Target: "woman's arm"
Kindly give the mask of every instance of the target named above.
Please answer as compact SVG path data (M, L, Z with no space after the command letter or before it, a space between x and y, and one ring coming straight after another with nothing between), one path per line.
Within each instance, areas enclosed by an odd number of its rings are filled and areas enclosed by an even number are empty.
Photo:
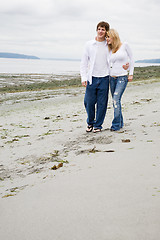
M129 58L129 63L130 61L129 66L129 76L128 80L131 81L132 81L133 77L134 67L134 61L132 52L130 47L127 42L126 44L125 42L125 47L127 54Z

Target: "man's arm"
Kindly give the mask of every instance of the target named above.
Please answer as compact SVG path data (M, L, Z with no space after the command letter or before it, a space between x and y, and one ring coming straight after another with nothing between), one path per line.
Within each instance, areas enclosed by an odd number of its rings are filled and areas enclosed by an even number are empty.
M82 86L86 87L87 85L87 79L88 63L88 58L89 60L88 55L88 51L87 46L86 44L83 55L82 56L80 67L80 71Z
M125 63L127 64L123 65L124 70L127 70L129 67L129 63Z

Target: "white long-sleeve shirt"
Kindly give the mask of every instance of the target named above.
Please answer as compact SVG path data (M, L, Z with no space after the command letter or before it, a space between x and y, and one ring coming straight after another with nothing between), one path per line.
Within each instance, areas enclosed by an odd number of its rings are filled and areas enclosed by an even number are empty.
M95 40L90 40L92 41L87 42L81 61L80 69L81 79L82 82L89 81L90 84L92 84L92 76L99 77L104 77L108 75L109 75L109 52L107 44L106 40L102 43L101 43ZM103 54L102 52L102 47L104 52ZM100 66L102 66L103 64L104 68ZM100 59L99 61L97 60Z
M110 70L110 76L119 76L128 75L128 71L129 71L129 75L133 75L134 68L134 64L133 55L131 50L127 42L124 42L116 53L114 53L110 52L109 62ZM123 67L128 61L129 63L129 68L128 70L124 70Z

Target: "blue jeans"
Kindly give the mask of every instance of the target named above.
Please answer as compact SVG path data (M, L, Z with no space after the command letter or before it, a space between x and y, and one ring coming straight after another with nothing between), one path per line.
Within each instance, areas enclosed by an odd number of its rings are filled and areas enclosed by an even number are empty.
M128 78L126 74L125 76L114 77L110 77L110 88L113 100L114 114L114 120L113 118L111 129L116 131L123 127L123 119L121 105L121 101L122 95L126 87L128 82Z
M90 86L89 81L86 88L85 98L84 99L84 103L88 117L87 119L87 123L88 125L92 125L95 128L102 129L102 124L103 124L107 108L108 101L109 83L109 76L105 76L107 77L92 77L92 83ZM96 118L95 116L96 114Z

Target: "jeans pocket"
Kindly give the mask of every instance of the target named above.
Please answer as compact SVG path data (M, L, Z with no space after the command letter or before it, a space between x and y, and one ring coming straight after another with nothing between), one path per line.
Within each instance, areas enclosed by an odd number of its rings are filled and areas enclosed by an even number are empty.
M126 76L122 76L122 78L121 76L119 80L125 82L129 81L128 80L128 77Z
M126 85L128 82L128 77L126 76L122 76L118 77L118 83L121 84Z

